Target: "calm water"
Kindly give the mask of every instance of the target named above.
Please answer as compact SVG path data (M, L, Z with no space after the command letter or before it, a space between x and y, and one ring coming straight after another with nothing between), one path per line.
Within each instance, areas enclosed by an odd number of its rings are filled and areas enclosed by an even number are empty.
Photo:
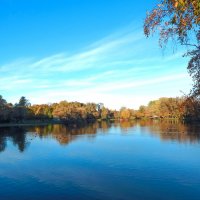
M27 127L0 128L0 199L35 199L79 199L84 200L95 199L110 200L114 199L131 200L155 200L160 199L193 200L200 199L200 127L196 126L188 126L181 124L175 124L168 122L132 122L114 123L108 124L104 122L95 124L82 128L70 129L62 125Z

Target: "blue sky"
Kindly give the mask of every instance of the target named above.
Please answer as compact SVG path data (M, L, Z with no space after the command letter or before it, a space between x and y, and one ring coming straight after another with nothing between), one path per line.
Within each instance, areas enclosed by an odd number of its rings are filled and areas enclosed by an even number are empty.
M187 63L187 59L181 57L185 49L178 48L175 52L170 48L163 52L158 46L158 39L156 35L148 39L144 38L142 27L146 12L154 6L157 1L147 1L117 0L28 0L1 0L0 5L0 52L1 56L0 61L0 94L10 102L16 103L23 94L33 103L45 103L58 102L62 100L86 102L103 102L107 107L119 109L122 106L133 108L138 108L139 105L148 103L148 101L162 97L175 97L183 94L179 91L188 92L191 86L191 80L186 69Z

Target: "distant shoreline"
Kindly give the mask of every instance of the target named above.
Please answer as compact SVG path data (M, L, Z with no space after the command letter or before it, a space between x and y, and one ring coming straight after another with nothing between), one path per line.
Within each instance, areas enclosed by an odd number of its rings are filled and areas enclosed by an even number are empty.
M183 120L171 118L140 118L136 119L137 118L133 119L98 119L94 121L86 122L82 123L79 121L71 123L67 123L60 121L56 121L52 120L43 122L37 121L24 122L16 123L0 123L0 128L3 127L13 127L30 126L38 126L55 125L57 124L69 126L76 127L80 125L86 124L90 124L94 122L108 121L112 122L116 121L121 122L142 120L146 121L150 121L154 120L159 121L170 121L186 123L193 124L198 124L200 121L198 120Z

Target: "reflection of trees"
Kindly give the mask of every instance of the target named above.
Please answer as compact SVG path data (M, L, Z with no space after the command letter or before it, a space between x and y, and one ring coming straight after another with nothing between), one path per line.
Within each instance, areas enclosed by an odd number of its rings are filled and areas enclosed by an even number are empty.
M7 140L10 139L13 143L14 145L18 147L19 151L22 152L26 149L28 142L27 144L26 137L26 130L24 128L18 127L10 127L8 128L1 128L0 131L0 152L5 150L5 149L7 145Z
M26 131L25 129L21 127L20 129L20 127L16 129L12 129L14 130L11 132L13 140L14 145L17 145L19 150L22 152L25 150L28 144L28 142L26 140Z
M97 128L103 132L106 133L108 130L109 129L111 128L112 124L108 121L102 121L98 123L96 123Z
M31 132L34 132L39 135L39 137L43 138L46 137L50 137L54 138L61 144L67 144L73 140L74 140L80 135L89 134L95 136L99 128L99 123L93 123L95 124L90 124L86 126L80 127L68 127L64 125L55 125L43 126L33 127L31 128ZM104 131L106 127L105 123L102 128Z
M107 133L111 127L120 127L121 132L126 132L130 129L137 126L146 129L149 133L159 137L163 140L174 140L180 142L200 142L200 126L194 125L188 125L172 121L141 120L139 121L126 121L116 122L116 121L112 123L104 121L95 123L80 127L68 127L64 125L57 125L39 126L27 127L28 134L24 128L20 127L0 128L0 152L5 151L7 144L7 140L12 141L15 146L17 146L20 152L23 152L26 148L28 144L26 134L32 135L36 137L45 138L53 138L57 140L60 144L64 145L69 143L75 140L81 135L86 135L92 138L96 137L96 134L99 132Z
M125 132L130 128L134 127L136 125L136 121L134 120L124 120L126 121L121 121L120 124L119 124L122 131Z
M174 121L142 120L134 121L136 120L128 121L121 121L120 123L116 121L112 123L105 121L99 122L85 126L81 127L68 127L64 125L56 125L42 126L34 127L30 128L32 132L36 132L41 138L48 137L52 137L56 139L60 144L67 144L73 140L74 140L80 135L89 134L94 137L97 132L100 131L106 133L112 126L116 127L120 127L122 132L126 132L127 130L136 126L136 125L147 128L150 132L152 134L159 136L163 140L176 140L180 142L184 142L189 141L191 142L200 141L200 126L194 125L188 125Z
M78 126L71 127L73 126L67 127L69 126L59 124L57 125L40 126L34 127L30 127L29 131L36 133L40 138L51 137L55 139L61 144L67 144L72 141L76 139L81 135L89 135L93 137L95 137L95 134L99 131L103 132L107 132L108 130L111 126L111 124L105 121L101 121L103 122L99 122L87 125L88 126L84 126L76 127Z
M161 121L151 120L140 120L142 121L138 121L138 123L141 127L145 127L149 129L150 133L154 135L158 135L162 140L175 140L179 142L192 142L190 143L199 142L200 140L200 126L196 125L188 124L184 124L177 121L169 121L165 120Z
M4 151L6 147L6 138L1 136L0 134L0 152Z

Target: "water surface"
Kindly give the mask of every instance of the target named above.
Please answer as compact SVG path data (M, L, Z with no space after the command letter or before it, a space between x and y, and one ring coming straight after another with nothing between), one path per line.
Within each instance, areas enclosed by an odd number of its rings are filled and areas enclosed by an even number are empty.
M148 199L160 200L171 199L184 200L191 199L193 200L200 199L200 128L198 125L190 126L178 123L166 122L146 121L136 122L111 123L102 122L80 128L75 128L71 129L63 125L33 126L35 127L18 127L0 128L0 199L71 199L79 199L84 200L88 199L119 200L144 200Z

